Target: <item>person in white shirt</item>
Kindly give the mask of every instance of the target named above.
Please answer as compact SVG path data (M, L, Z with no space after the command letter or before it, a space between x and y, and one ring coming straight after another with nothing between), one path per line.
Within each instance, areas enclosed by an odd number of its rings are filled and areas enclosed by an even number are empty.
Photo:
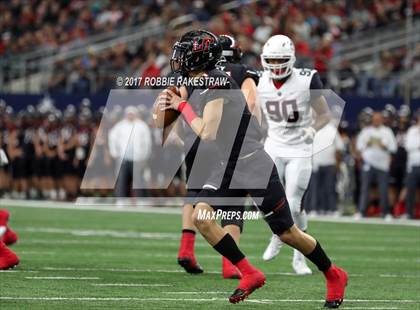
M132 182L136 196L140 196L142 192L143 170L145 163L150 156L152 143L150 130L147 124L139 118L137 108L133 106L128 106L125 110L125 118L119 122L110 130L109 137L109 150L116 163L116 172L118 176L115 191L115 197L128 197L130 194L130 181Z
M388 199L389 177L389 172L391 160L391 154L397 151L397 144L396 139L391 129L383 125L383 118L381 112L375 112L372 117L371 125L366 127L362 130L357 138L356 147L361 154L363 161L363 166L361 172L361 186L359 198L359 211L364 216L366 215L369 199L369 190L371 185L375 183L379 187L380 203L383 215L388 219L390 216L389 203Z
M417 123L410 127L407 133L405 143L405 148L407 152L407 173L406 184L407 188L406 201L406 205L408 217L413 218L415 217L415 208L416 192L420 184L420 108L416 113L417 119Z
M314 170L316 170L316 179L314 183L316 187L317 201L317 206L323 209L317 211L325 211L329 214L333 215L337 213L337 204L336 181L338 162L340 155L344 150L344 144L334 124L330 123L318 131L314 139L314 146L321 144L323 140L330 136L334 136L334 140L333 144L322 150L314 154L313 161Z

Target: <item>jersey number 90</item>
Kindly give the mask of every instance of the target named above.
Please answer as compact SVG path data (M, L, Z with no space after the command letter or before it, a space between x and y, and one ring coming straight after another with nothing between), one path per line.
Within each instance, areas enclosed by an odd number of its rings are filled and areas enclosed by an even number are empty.
M266 107L270 120L276 122L280 122L284 120L289 123L294 123L298 121L299 117L299 112L298 112L296 100L287 100L283 101L266 101Z

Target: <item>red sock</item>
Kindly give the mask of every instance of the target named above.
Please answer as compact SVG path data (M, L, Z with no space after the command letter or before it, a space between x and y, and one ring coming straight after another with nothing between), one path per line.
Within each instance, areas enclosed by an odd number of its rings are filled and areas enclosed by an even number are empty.
M233 268L234 266L227 258L223 256L222 259L222 266L225 268Z
M255 267L252 266L246 258L242 258L236 265L236 267L240 270L242 274L246 275L247 274L253 273L256 271Z
M194 254L195 233L196 232L189 230L184 229L182 232L181 242L178 257L189 256L195 255Z

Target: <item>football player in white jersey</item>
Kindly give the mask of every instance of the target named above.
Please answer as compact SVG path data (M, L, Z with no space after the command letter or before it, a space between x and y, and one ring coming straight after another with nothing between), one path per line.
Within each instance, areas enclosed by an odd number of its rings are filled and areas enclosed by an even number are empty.
M322 83L316 70L293 68L296 59L294 43L285 35L275 35L268 39L263 48L261 56L261 60L264 70L258 86L258 94L261 106L268 125L268 136L265 143L265 150L271 156L275 163L284 186L294 221L301 230L307 230L307 217L305 212L302 208L302 201L310 180L312 169L312 142L316 131L321 128L329 122L328 107L324 98L320 95L320 91L309 91L313 89L322 89ZM297 274L312 274L311 269L307 266L304 255L298 251L294 250L292 266ZM263 259L267 261L272 259L279 254L282 243L277 235L273 235L269 244L263 255Z

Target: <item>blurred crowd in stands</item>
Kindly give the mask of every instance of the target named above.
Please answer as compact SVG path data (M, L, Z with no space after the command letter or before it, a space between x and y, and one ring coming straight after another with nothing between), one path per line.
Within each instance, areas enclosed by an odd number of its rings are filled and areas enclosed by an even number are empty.
M190 10L201 16L200 12L195 10L193 6L186 5L191 1L99 1L95 0L85 1L76 0L62 1L43 0L39 1L13 0L8 2L4 1L0 2L0 26L1 32L0 55L18 54L33 51L37 48L58 48L64 50L70 45L76 45L90 36L114 31L116 29L132 26L154 26L165 23L180 15L187 14ZM211 1L212 5L220 5L221 1ZM210 10L210 0L206 7Z
M162 157L155 151L162 143L161 131L155 127L149 110L146 106L130 107L113 106L109 111L103 108L92 112L89 99L85 99L77 106L70 105L63 111L57 110L51 99L45 97L37 107L29 106L24 111L15 111L3 101L0 102L0 146L6 151L10 161L8 165L0 168L0 196L14 198L73 200L79 196L111 197L115 196L168 197L184 196L185 192L184 168L180 169L174 178L165 174L163 167L183 158L182 148L177 141L170 141ZM410 195L412 209L409 217L420 217L419 181L420 159L420 111L411 111L408 106L403 105L398 109L389 103L382 112L366 108L359 114L357 127L351 127L343 120L338 130L339 143L334 143L331 149L314 159L314 180L321 178L322 182L317 185L312 183L304 205L311 214L325 214L334 215L355 213L364 216L381 215L407 216L406 201ZM134 173L147 190L131 191L129 185L120 186L123 179L121 169L116 173L116 167L121 168L121 157L132 154L128 161L141 162L140 170ZM121 134L121 130L132 131L127 122L138 122L142 147L132 149L132 153L120 146L123 137L128 137L132 134ZM97 174L83 180L85 190L81 191L80 186L87 166ZM331 192L314 196L313 189L320 184L325 188L330 188ZM363 133L364 138L359 138L365 128L369 133ZM132 165L124 173L133 172ZM411 133L411 139L406 135L410 127ZM167 182L171 185L166 189L163 185ZM410 180L415 182L407 188ZM417 187L417 210L415 204ZM350 205L359 207L348 209Z
M411 68L420 72L420 45L416 46L414 55L409 55L404 47L384 53L372 61L368 69L359 67L344 58L333 69L331 61L340 48L338 42L360 39L366 31L376 29L380 32L383 27L404 22L408 1L396 0L345 1L341 0L327 1L271 0L251 2L230 10L224 10L222 5L226 1L212 0L175 1L169 0L145 1L25 1L0 2L0 56L16 55L42 48L54 47L63 51L95 34L105 33L131 26L150 26L167 25L177 17L187 14L194 16L190 27L203 27L217 34L230 33L237 39L244 53L243 62L259 68L259 55L263 43L272 35L281 33L290 36L296 44L298 65L314 68L320 72L325 85L344 93L365 96L382 96L389 97L402 94L404 90L400 77L406 68ZM45 88L52 92L63 92L94 93L115 87L115 76L155 76L167 74L169 70L168 57L171 47L180 32L168 26L167 31L161 36L149 37L138 47L120 43L105 51L97 52L92 49L86 55L72 59L58 59ZM420 0L411 0L414 19L420 17Z

